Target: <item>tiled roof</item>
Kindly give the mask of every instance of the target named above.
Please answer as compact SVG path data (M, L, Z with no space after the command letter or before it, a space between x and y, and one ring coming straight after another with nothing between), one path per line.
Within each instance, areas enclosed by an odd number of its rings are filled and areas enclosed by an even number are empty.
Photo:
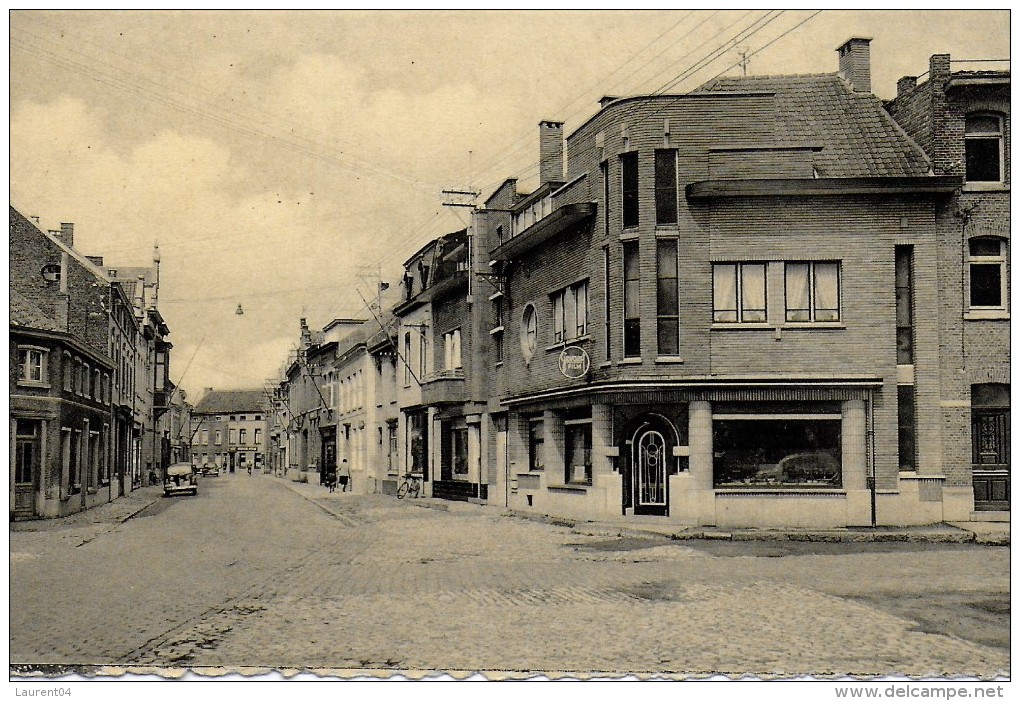
M10 325L50 331L65 331L59 325L55 319L49 316L34 303L11 286L10 291Z
M251 412L265 412L265 398L262 390L208 390L196 406L193 413L198 414L213 414Z
M776 94L776 139L782 143L797 144L816 144L824 147L813 158L818 177L848 178L924 176L930 174L930 166L923 152L902 130L886 112L880 100L870 93L854 93L845 82L835 74L725 77L716 79L698 88L695 92L715 91L728 92L771 92Z

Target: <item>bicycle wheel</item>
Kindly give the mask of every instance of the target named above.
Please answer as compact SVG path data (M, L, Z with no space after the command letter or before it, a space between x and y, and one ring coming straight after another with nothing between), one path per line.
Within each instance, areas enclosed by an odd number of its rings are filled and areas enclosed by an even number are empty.
M403 499L406 494L408 493L409 489L409 485L407 481L404 481L399 487L397 491L397 499Z
M408 493L411 494L412 498L416 498L420 496L421 483L414 481L408 489Z

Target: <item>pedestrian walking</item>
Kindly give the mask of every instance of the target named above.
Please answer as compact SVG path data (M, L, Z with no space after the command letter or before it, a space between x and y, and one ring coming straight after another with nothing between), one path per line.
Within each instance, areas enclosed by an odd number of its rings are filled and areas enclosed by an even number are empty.
M342 460L342 462L337 477L342 492L346 492L351 481L350 469L346 458Z
M335 491L337 484L337 478L338 480L336 465L330 466L326 469L324 481L325 485L331 493Z

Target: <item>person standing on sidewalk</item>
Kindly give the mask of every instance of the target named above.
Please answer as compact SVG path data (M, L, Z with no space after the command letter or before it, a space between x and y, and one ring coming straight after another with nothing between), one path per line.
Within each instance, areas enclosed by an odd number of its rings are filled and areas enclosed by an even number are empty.
M351 477L349 465L347 459L344 458L339 468L337 477L339 485L341 486L341 491L346 492L351 481Z

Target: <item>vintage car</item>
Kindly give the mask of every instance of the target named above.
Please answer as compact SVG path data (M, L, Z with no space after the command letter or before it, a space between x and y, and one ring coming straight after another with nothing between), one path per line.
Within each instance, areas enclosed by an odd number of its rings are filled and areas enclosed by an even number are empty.
M196 472L190 463L177 463L169 466L166 471L163 490L164 496L171 496L175 494L188 494L197 495L198 489L196 476Z
M201 470L201 476L219 476L220 472L219 468L216 464L207 462L203 466Z

